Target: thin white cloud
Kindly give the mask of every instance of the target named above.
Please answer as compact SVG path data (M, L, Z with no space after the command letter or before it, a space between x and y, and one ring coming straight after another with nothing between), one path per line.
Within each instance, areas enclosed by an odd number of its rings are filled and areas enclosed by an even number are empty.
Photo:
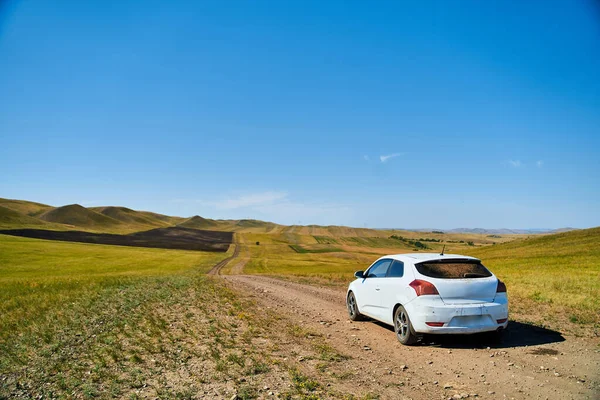
M327 225L332 224L340 224L340 222L351 217L353 213L351 208L346 205L322 203L318 202L314 203L303 203L284 200L275 204L253 207L252 209L264 216L267 220L271 220L286 224L323 224Z
M368 155L364 155L363 158L365 161L370 161L370 157Z
M520 160L514 160L510 159L512 160L508 160L509 165L515 168L519 168L520 167L523 165Z
M542 168L544 164L544 161L543 160L539 160L536 162L536 166L539 168Z
M175 203L186 204L196 204L220 210L230 210L260 206L265 206L276 203L281 201L285 201L288 196L287 192L266 191L268 192L263 192L246 194L235 197L224 198L212 200L181 198L177 198L170 200Z
M394 153L392 154L386 155L382 155L379 157L381 162L384 163L393 158L403 155L405 153Z
M219 209L235 209L247 207L265 206L273 204L287 198L288 194L284 192L270 192L266 192L243 195L236 198L231 198L220 201L214 203L214 206Z
M171 201L183 204L187 203L192 206L200 205L204 208L199 214L225 219L252 218L287 224L310 224L314 223L323 224L339 224L353 215L353 211L348 205L327 203L315 201L303 202L291 199L288 192L268 191L264 192L246 194L235 197L205 200L193 199L175 199Z

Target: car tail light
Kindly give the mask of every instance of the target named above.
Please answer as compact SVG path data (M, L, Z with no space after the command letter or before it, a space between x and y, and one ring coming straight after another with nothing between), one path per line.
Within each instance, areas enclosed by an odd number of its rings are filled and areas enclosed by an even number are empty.
M504 319L497 319L497 323L500 324L502 324L506 322L507 320L507 318L502 318Z
M498 278L497 289L496 293L506 293L507 291L506 285L500 280Z
M444 324L444 322L426 322L426 325L434 327L442 327Z
M417 279L417 280L412 281L409 285L410 286L415 290L417 296L426 295L439 295L439 293L436 288L432 283L422 280Z

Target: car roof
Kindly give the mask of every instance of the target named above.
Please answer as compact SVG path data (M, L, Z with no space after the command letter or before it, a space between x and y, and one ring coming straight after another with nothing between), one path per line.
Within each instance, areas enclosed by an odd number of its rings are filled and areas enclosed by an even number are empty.
M431 261L435 260L452 259L467 259L480 261L478 258L463 255L455 254L444 254L442 255L438 253L408 253L402 254L388 255L380 258L390 258L405 262L411 262L413 263Z

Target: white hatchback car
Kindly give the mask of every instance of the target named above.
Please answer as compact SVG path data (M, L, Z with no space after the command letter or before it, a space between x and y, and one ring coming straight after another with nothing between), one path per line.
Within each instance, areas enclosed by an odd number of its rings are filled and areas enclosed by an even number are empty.
M422 334L466 334L484 332L502 332L508 325L508 302L505 284L501 281L475 258L461 255L425 253L415 253L384 256L373 263L365 272L359 270L355 274L356 280L350 283L346 297L349 315L352 320L358 320L364 315L394 326L398 340L403 344L409 345L417 342Z

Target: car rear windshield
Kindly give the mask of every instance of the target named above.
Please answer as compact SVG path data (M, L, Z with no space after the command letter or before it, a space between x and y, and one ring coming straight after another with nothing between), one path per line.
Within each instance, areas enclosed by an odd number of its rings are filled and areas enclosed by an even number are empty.
M492 276L491 272L478 261L476 260L454 259L456 260L434 260L416 264L415 266L418 272L423 275L428 277L444 279L486 278Z

